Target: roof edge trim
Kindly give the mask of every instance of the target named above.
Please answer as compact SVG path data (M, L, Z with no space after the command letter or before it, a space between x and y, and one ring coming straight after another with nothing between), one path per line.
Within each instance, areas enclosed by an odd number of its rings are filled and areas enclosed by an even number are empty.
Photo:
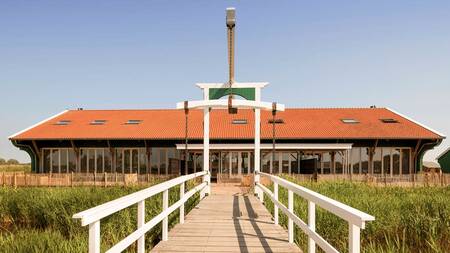
M61 112L45 119L33 125L18 132L9 136L8 139L13 139L17 136L25 132L42 124L59 116L69 111L70 110L65 110Z
M438 131L434 130L434 129L423 124L407 116L392 109L388 107L386 107L386 109L408 120L430 131L438 135L443 138L446 138L446 135L443 134Z
M440 155L436 157L436 161L437 160L439 159L450 151L450 147L449 147L444 151L440 154Z

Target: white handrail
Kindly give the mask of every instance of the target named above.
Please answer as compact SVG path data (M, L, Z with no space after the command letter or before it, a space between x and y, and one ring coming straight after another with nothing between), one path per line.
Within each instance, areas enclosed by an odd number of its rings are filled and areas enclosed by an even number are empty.
M316 248L316 243L326 252L332 252L334 253L339 252L315 231L315 204L345 220L349 223L349 252L354 253L360 252L360 229L364 229L365 222L375 220L375 217L332 199L279 177L265 173L259 172L255 173L267 177L273 182L275 188L273 193L266 187L260 183L256 183L256 187L260 188L263 192L267 194L274 204L275 209L279 209L288 216L290 225L292 222L299 226L309 237L308 250L309 253L314 253ZM294 193L302 197L308 201L308 224L301 220L293 211L293 195ZM278 186L284 187L288 190L289 200L289 206L288 208L278 200ZM293 244L293 236L294 230L291 224L288 229L289 241ZM275 221L278 222L278 217L274 217ZM279 213L276 210L275 214Z
M200 172L178 177L117 199L92 208L73 215L74 219L81 219L82 226L89 225L89 253L100 253L100 220L112 214L135 204L138 204L138 215L137 220L139 228L106 252L121 252L134 242L138 240L138 252L145 252L145 233L162 221L163 223L162 229L163 236L163 240L167 240L168 228L168 217L175 209L180 208L180 221L184 222L184 203L197 192L208 186L208 182L203 182L186 193L180 195L180 199L170 207L168 205L168 190L173 187L179 185L184 191L184 185L186 181L208 174L207 170ZM163 194L163 211L145 224L145 199L149 198L162 192Z

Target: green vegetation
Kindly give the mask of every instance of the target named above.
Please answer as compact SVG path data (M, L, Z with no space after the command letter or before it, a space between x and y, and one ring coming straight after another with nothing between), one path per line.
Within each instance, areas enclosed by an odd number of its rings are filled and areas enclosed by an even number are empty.
M29 164L2 164L4 165L0 165L0 172L31 172L31 165Z
M98 188L89 187L67 188L8 188L0 188L0 248L2 252L86 252L88 243L88 228L80 226L80 221L72 219L72 215L76 213L141 189L143 187L120 187ZM136 205L135 205L101 220L101 227L102 251L104 251L128 235L136 229L137 215ZM162 195L160 194L146 200L146 220L148 221L162 211ZM157 226L146 235L147 248L150 249L160 238L161 227ZM179 199L179 188L174 188L169 191L170 205ZM199 198L198 194L186 204L186 211L191 210L196 204ZM170 227L176 224L179 214L175 211L169 218ZM193 186L193 182L189 182L187 189ZM129 251L135 251L134 245Z
M361 231L362 252L450 252L450 187L444 188L440 187L428 188L375 187L360 183L339 182L305 183L296 182L297 183L315 191L372 215L376 217L375 221L366 223L366 228ZM316 231L326 240L341 252L348 252L348 223L340 218L316 206ZM307 221L307 202L296 195L294 211L302 220ZM305 251L307 244L307 236L295 225L295 241ZM279 196L280 200L287 206L287 191L280 187ZM283 226L287 226L287 217L283 214L280 218L280 222ZM273 212L273 203L266 197L267 208ZM294 178L285 177L294 182Z

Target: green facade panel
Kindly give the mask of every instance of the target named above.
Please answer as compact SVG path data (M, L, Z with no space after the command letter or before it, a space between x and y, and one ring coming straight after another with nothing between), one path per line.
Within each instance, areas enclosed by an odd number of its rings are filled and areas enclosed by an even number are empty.
M440 164L441 168L441 170L445 173L450 173L450 151L448 151L438 159L438 163Z
M255 99L255 88L233 88L232 90L232 94L240 96L248 100L252 100L253 102ZM230 94L232 89L228 88L210 88L209 91L209 99L214 100L219 99Z

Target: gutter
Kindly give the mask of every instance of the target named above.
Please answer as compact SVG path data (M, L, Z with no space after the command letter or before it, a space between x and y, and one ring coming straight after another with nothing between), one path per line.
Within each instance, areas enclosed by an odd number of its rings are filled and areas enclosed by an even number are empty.
M12 144L16 147L23 151L27 152L30 157L31 161L31 171L34 172L38 172L37 167L36 155L33 149L28 145L20 144L15 140L11 140Z

